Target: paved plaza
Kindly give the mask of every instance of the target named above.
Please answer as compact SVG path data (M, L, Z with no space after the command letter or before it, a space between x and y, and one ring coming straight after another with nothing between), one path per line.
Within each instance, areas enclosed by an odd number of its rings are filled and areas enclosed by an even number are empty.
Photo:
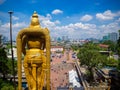
M73 69L74 69L73 59L74 60L72 57L72 51L67 52L66 50L64 54L54 54L54 57L52 57L51 68L51 90L57 90L57 87L68 87L69 83L68 72ZM69 57L69 61L68 59Z

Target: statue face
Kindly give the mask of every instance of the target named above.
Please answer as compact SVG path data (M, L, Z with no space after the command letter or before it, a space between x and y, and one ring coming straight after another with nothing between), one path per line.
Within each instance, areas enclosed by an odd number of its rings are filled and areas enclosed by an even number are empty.
M39 20L37 18L33 18L31 21L31 25L36 26L34 25L39 25Z

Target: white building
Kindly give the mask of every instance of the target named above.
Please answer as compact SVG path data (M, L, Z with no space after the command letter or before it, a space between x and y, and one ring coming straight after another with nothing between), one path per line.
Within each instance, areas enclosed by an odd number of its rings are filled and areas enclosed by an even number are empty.
M63 46L51 46L51 52L63 52L64 48Z

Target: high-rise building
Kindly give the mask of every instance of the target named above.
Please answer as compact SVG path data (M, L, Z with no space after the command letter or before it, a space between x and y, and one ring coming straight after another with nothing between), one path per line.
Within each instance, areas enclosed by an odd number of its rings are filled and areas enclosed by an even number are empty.
M62 36L62 40L64 41L68 41L69 40L68 36Z
M120 29L119 31L119 39L120 37Z
M0 45L1 47L1 42L2 40L1 39L2 35L0 35Z
M112 42L116 42L118 39L118 34L115 32L111 32L113 33L109 33L108 36L109 40L114 41Z
M109 40L108 36L103 36L102 40L105 41Z

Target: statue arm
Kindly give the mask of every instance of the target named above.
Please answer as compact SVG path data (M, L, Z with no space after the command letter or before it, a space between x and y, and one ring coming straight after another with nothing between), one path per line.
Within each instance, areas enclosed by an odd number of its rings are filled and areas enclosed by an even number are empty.
M26 46L27 38L25 34L22 39L22 52L25 56L26 55L26 51L25 46Z

